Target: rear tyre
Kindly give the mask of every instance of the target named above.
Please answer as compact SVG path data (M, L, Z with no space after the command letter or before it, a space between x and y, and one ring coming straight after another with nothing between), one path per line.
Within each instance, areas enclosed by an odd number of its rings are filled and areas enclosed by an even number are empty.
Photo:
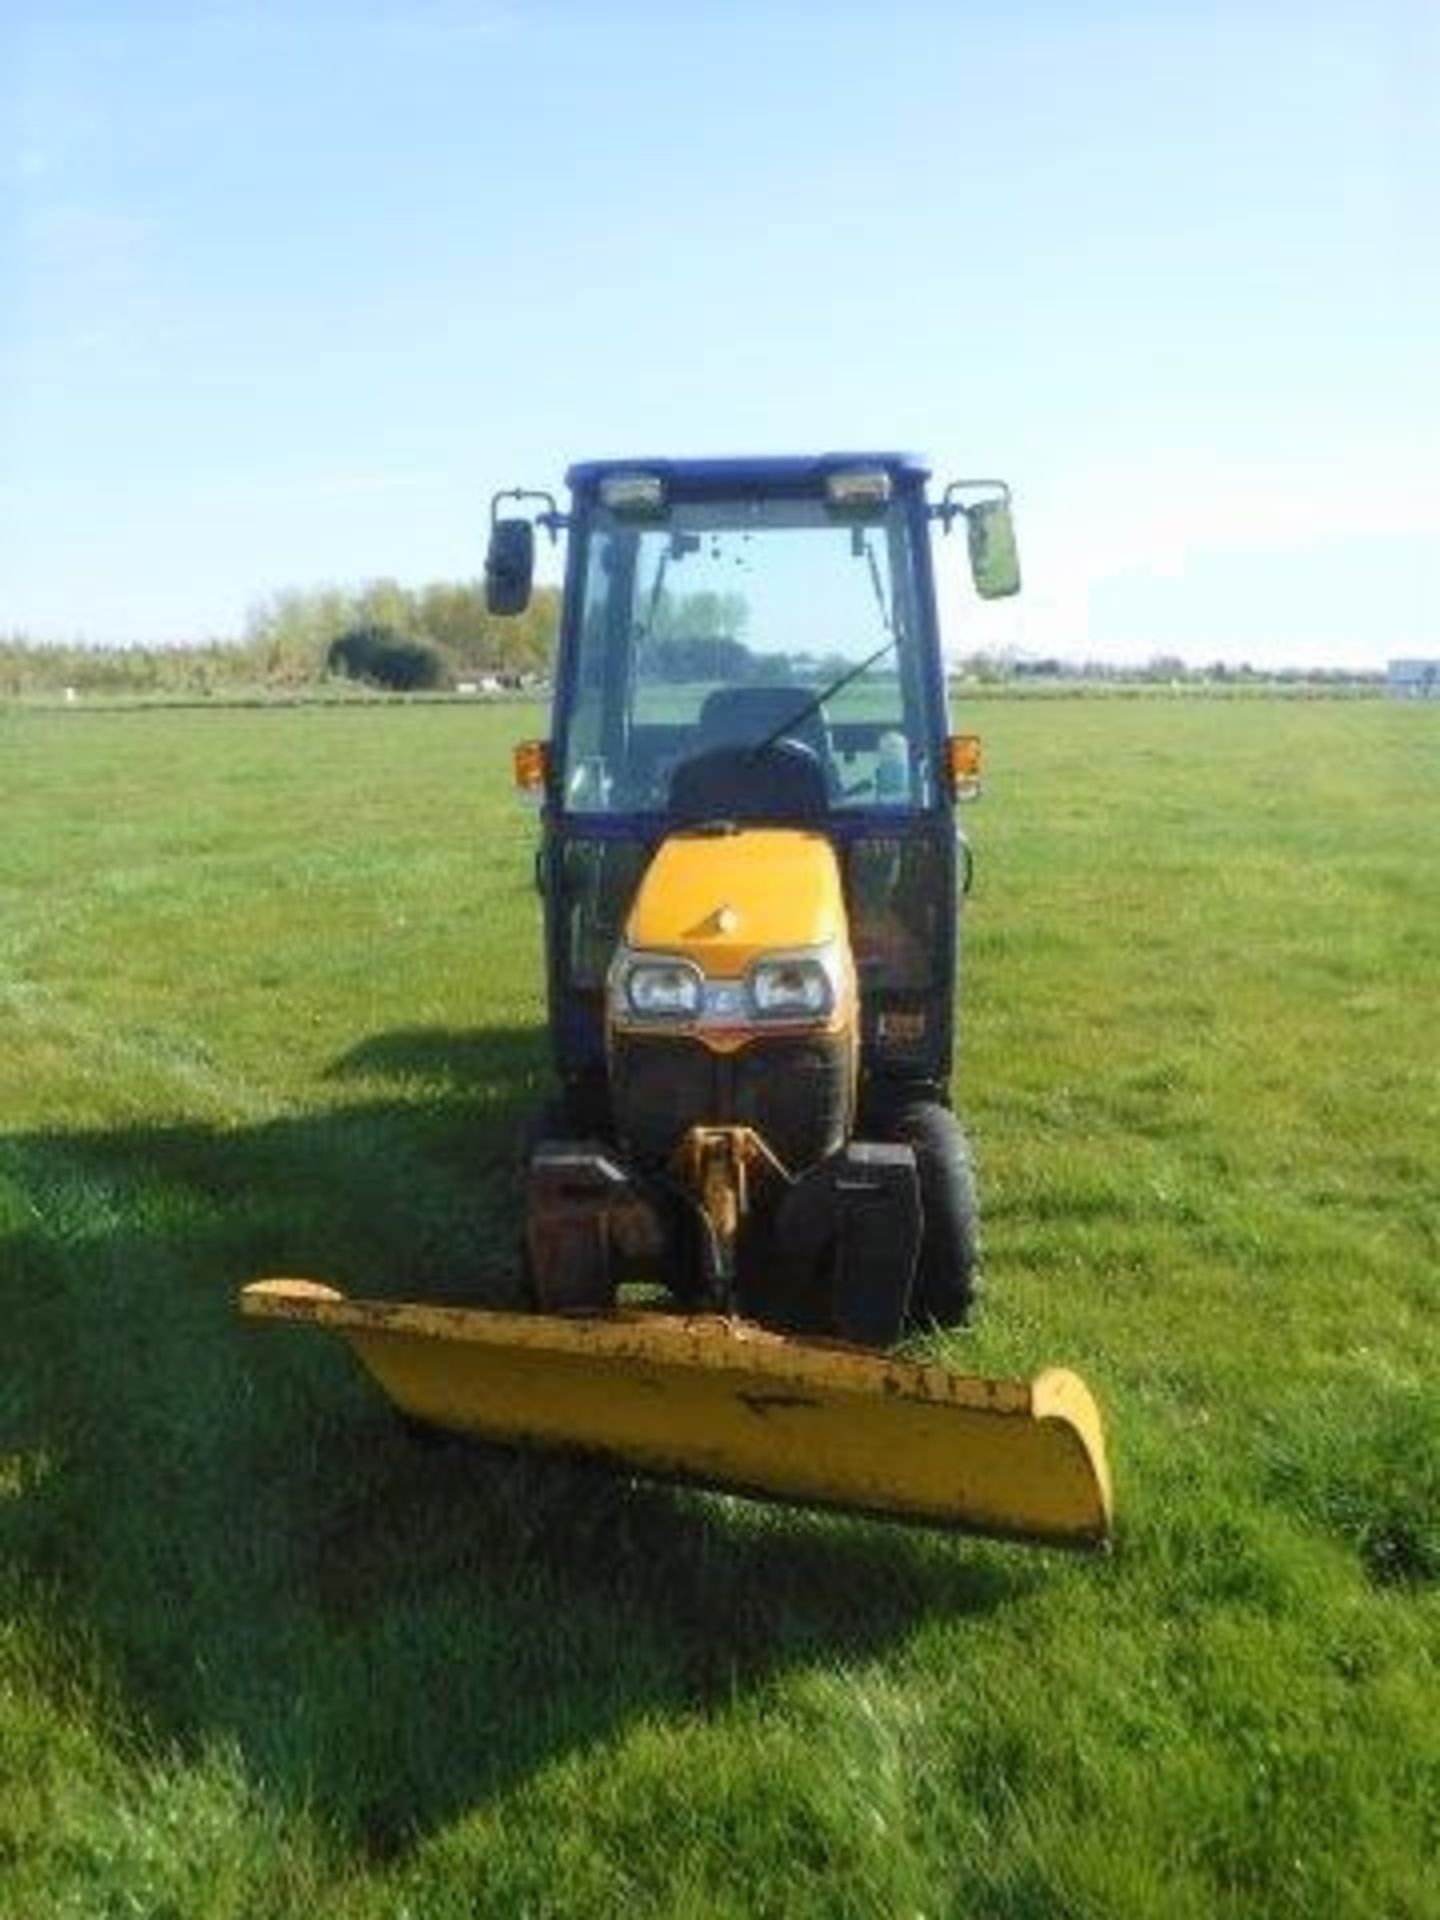
M978 1206L972 1157L966 1137L955 1114L937 1101L919 1100L897 1109L887 1130L889 1137L913 1148L923 1211L923 1230L911 1298L910 1320L913 1325L961 1326L970 1320L978 1302L979 1282Z

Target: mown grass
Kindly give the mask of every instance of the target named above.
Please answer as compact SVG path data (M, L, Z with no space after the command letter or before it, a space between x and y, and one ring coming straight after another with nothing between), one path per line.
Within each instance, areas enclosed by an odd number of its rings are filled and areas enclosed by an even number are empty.
M1435 1141L1440 1130L1440 716L1382 705L987 702L989 796L971 820L981 872L968 924L963 1083L987 1197L988 1319L951 1357L987 1369L1074 1362L1106 1403L1123 1524L1115 1554L1088 1562L636 1485L564 1464L410 1445L339 1349L235 1322L234 1288L256 1271L330 1275L355 1291L508 1299L511 1134L545 1077L529 820L508 800L504 746L528 717L464 708L0 717L0 1913L149 1916L1434 1914L1440 1835L1440 1422Z

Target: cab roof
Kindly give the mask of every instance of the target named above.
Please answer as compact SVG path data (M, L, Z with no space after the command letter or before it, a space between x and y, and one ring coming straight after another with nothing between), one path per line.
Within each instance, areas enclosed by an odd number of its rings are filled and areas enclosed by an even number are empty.
M665 480L668 493L681 494L741 491L809 492L820 488L827 473L840 469L881 467L890 473L897 490L922 487L932 471L928 461L914 453L872 450L783 456L769 455L683 458L642 457L583 461L571 465L565 479L576 495L591 493L603 477L612 474L657 474Z

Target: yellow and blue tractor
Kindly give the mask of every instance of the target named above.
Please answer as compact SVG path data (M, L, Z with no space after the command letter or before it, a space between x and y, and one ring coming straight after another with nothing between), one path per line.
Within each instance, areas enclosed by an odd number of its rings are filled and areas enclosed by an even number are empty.
M522 1158L524 1312L357 1301L311 1281L257 1281L243 1295L249 1315L315 1321L344 1335L408 1419L497 1440L571 1449L704 1484L1025 1538L1094 1545L1109 1537L1110 1494L1098 1413L1082 1381L1058 1368L1025 1382L979 1378L892 1354L907 1333L965 1322L979 1277L971 1153L949 1098L960 918L972 866L955 808L979 789L979 741L950 731L932 570L931 525L964 525L975 588L994 599L1020 586L1008 491L1000 482L953 482L932 502L927 467L911 456L869 452L812 458L590 461L569 470L570 508L522 488L495 497L486 578L491 611L515 615L530 602L536 530L569 541L550 736L516 748L516 782L541 805L536 871L543 907L555 1092L527 1127Z

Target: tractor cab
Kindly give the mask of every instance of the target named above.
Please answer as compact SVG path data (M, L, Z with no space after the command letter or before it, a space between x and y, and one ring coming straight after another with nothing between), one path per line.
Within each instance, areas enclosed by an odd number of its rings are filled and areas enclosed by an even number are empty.
M639 882L663 838L676 832L790 825L822 833L836 850L861 986L862 1078L941 1088L949 1075L958 896L965 881L952 808L978 784L975 742L949 736L930 552L931 522L966 521L977 588L991 598L1018 588L1007 491L997 483L960 483L931 505L925 465L904 454L862 454L803 459L588 462L571 467L568 515L547 496L497 496L487 576L492 607L514 612L528 597L534 526L570 536L551 740L521 753L522 776L545 803L540 877L546 904L551 1026L562 1083L575 1090L604 1086L606 976ZM502 499L537 500L534 518L500 518Z

